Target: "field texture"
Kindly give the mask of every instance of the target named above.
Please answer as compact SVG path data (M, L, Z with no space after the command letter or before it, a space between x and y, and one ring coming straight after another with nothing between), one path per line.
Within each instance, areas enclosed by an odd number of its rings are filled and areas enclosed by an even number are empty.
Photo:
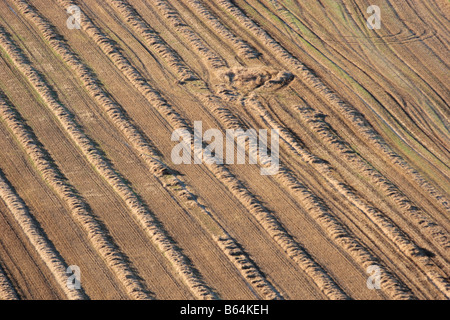
M450 299L450 1L444 0L0 0L0 299L424 299L437 300ZM265 128L269 134L266 140L225 146L226 134L234 130L236 141ZM174 150L181 145L177 132L189 136L205 135L182 150L189 162L177 161ZM270 167L278 148L278 168L270 174L261 174ZM372 16L371 6L379 8L379 16ZM230 161L245 155L244 161Z

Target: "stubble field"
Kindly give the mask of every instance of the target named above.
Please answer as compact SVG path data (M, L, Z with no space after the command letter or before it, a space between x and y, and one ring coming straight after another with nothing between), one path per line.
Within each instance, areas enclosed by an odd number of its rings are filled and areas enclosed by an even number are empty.
M450 299L450 178L449 91L450 5L449 1L338 0L2 0L0 10L0 299L426 299L435 300ZM178 165L173 156L175 130L193 134L196 122L201 122L203 132L210 130L277 130L279 137L279 168L273 175L260 174L269 164L255 154L258 163L233 164L210 161ZM371 4L380 7L381 28L370 29L367 25ZM67 286L74 276L67 267L76 266L81 273L80 289ZM192 145L192 157L202 151ZM247 156L255 151L248 145Z

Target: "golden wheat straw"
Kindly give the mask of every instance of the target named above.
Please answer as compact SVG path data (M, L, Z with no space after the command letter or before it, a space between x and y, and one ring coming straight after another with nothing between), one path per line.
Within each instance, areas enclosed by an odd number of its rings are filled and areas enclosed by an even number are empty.
M68 298L72 300L82 300L87 298L83 289L71 289L67 286L68 274L65 272L68 266L40 226L23 201L0 170L0 197L6 205L30 242L53 275L59 285ZM7 107L0 97L0 116L8 114Z
M308 274L324 294L333 299L347 299L349 298L323 268L292 238L276 219L236 177L223 165L212 164L207 166L224 184L230 191L238 199L266 230L287 254L292 259ZM81 26L87 33L100 47L104 52L126 76L131 83L136 87L161 114L174 129L184 129L192 133L192 129L188 124L186 120L180 116L166 100L152 87L148 83L137 70L111 43L110 39L98 29L86 15L82 11L81 18ZM77 3L75 1L65 0L58 0L59 5L66 7Z

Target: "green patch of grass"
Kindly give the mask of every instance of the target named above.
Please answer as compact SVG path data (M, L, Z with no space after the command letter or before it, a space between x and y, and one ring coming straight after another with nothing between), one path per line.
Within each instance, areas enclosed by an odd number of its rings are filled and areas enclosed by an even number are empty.
M406 158L405 160L416 164L426 175L430 177L434 177L436 180L440 181L438 172L420 157L419 158L418 153L427 154L429 155L439 162L441 162L437 158L421 145L417 143L415 146L420 151L415 151L408 145L389 128L386 126L381 126L383 131L389 138L392 142L394 147L392 148L399 150L401 156Z

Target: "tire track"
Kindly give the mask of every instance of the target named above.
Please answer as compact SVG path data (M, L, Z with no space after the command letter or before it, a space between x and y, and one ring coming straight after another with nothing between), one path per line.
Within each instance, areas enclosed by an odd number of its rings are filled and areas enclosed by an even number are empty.
M75 290L68 288L67 283L68 277L66 270L68 266L40 226L23 201L6 178L0 169L0 197L6 205L39 255L47 266L68 298L72 300L83 300L88 298L83 289ZM0 113L3 117L8 111L6 105L0 100Z
M208 26L217 34L221 36L221 39L228 41L237 53L243 58L249 59L253 59L257 58L261 55L256 49L252 47L245 41L241 38L236 35L221 22L207 7L202 1L198 0L185 0L183 1L198 17L202 17L204 22Z
M433 70L429 69L425 63L419 67L424 71L420 72L416 64L410 63L403 52L408 52L417 60L421 55L408 48L410 46L402 46L402 50L395 46L389 45L389 41L385 41L395 60L395 63L391 62L389 66L404 65L415 75L414 79L414 85L411 89L418 87L423 92L427 99L419 106L412 104L414 106L413 110L408 110L412 108L402 108L403 114L394 113L394 117L399 123L404 118L410 117L414 120L407 122L409 128L419 127L420 131L414 130L415 134L421 138L416 141L433 150L433 155L445 165L445 161L439 159L447 159L448 154L447 150L438 153L435 146L431 147L432 143L436 145L436 134L426 135L424 126L421 123L432 124L431 128L440 128L439 132L444 135L449 132L445 128L445 124L437 123L443 121L435 119L448 113L448 105L445 97L443 93L439 93L439 88L445 87ZM398 21L405 21L402 28L413 34L417 33L413 29L405 19L401 19L399 12L394 5L390 5ZM445 69L447 65L426 42L420 42L427 51L427 54L433 55ZM378 43L374 42L375 47L379 47ZM423 107L428 105L433 106L433 108ZM439 109L440 116L436 114ZM421 112L415 112L418 108ZM380 36L383 42L384 37ZM425 21L421 23L425 26ZM424 121L419 121L424 117ZM407 117L403 116L406 112ZM359 7L354 3L357 9ZM351 18L355 19L352 14Z
M427 253L422 249L387 216L367 201L337 175L334 168L329 165L324 161L303 148L294 136L287 130L275 121L265 109L259 101L250 99L245 104L257 112L272 128L278 129L281 133L280 135L288 146L288 149L298 156L305 162L310 164L314 169L324 177L332 189L337 190L342 196L346 198L357 208L369 218L378 228L394 245L399 250L415 263L434 284L448 296L449 292L445 287L450 287L450 284L445 279L445 275L440 275L435 271L439 269L435 263L429 258ZM332 239L336 241L346 249L361 247L357 241L351 237L338 220L331 213L327 212L324 216L333 221L333 228L324 224L324 230L334 229L338 231L329 233ZM329 210L324 202L308 190L308 189L297 182L296 191L302 187L312 199L321 204L323 209ZM428 227L434 227L438 230L440 238L448 245L448 241L445 230L434 224L429 224ZM357 262L366 261L366 268L373 259L368 259L364 260L353 252L353 256ZM347 244L351 243L350 247L341 244L342 238L347 238ZM395 299L399 299L391 293L390 295ZM315 218L320 221L320 216Z
M444 125L440 126L434 125L430 127L429 120L424 119L422 112L415 112L417 107L413 104L415 108L411 108L409 102L408 104L392 90L396 84L388 75L379 76L379 71L368 65L366 57L362 57L354 48L350 47L343 54L341 47L334 45L335 40L324 40L331 43L331 47L349 63L355 68L360 69L368 77L367 81L374 84L370 92L346 73L345 78L350 84L352 89L359 93L367 105L372 105L371 109L389 122L392 130L410 144L410 148L416 148L434 167L437 163L431 163L433 158L438 160L441 166L445 167L444 155L447 151L435 141L438 135L443 137L442 129ZM430 99L434 100L434 105L438 106L446 100L427 84L418 72L396 54L392 46L388 46L395 56L397 65L405 65L415 76L409 81L402 76L402 80L409 83L410 90L409 94L415 92L419 83L428 97L424 105L432 104ZM301 42L311 47L311 43L305 39L297 23L302 24L304 28L308 28L309 35L319 39L324 39L307 27L284 5L279 3L271 3L275 7L273 11L267 8L273 15L275 10L286 18L279 18L292 31L298 35ZM385 45L380 48L380 44L386 43L382 42L383 36L367 38L361 35L355 43L361 43L360 37L366 39L368 47L371 40L374 45L374 54L381 50L386 50ZM374 95L377 86L381 86L380 90L384 90L390 99L382 104ZM355 26L362 25L358 20L365 14L361 11L355 17L351 16ZM349 58L348 54L352 55L356 54L361 59L357 65L356 61ZM326 57L324 66L331 64L333 69L338 66ZM324 54L313 47L312 51L320 57ZM319 25L321 29L328 30L316 20L315 24ZM382 58L378 55L386 64L390 63L385 57ZM392 70L397 69L396 64L391 64ZM440 103L430 93L435 93ZM410 137L411 131L415 132L415 137ZM420 99L420 97L411 97L411 99ZM365 68L359 68L362 63ZM321 50L328 50L322 47ZM389 104L389 108L384 107ZM364 31L359 29L362 34Z
M384 186L381 190L388 198L391 197L395 198L395 203L399 205L402 211L408 216L411 214L411 210L414 211L416 210L417 206L410 201L395 185L384 177L383 176L383 180L390 185L390 187ZM426 225L430 218L425 212L421 212L422 218L417 220L417 224L418 223ZM446 247L445 240L442 236L442 234L446 234L441 231L435 233L437 237L441 238L441 243ZM370 170L366 168L367 169L362 170L359 166L355 165L354 168L366 175ZM369 165L363 161L362 161L363 167ZM291 25L290 21L285 21L287 25ZM380 181L375 181L374 185L378 185ZM390 192L394 189L398 189L394 193ZM428 225L436 223L433 222L429 222ZM283 6L283 13L286 10ZM423 211L422 209L418 208L419 211ZM375 79L371 79L372 81L376 81ZM375 70L370 70L374 72L375 74ZM378 172L375 174L380 175ZM278 3L280 7L282 5ZM292 26L293 29L296 26ZM428 217L425 219L422 217ZM423 226L419 226L420 229ZM371 170L374 171L373 167ZM441 236L438 235L441 234Z
M165 0L155 0L150 2L152 7L156 7L160 11L161 15L165 18L180 35L184 37L191 47L198 55L206 60L207 65L213 69L223 68L227 66L226 61L216 52L186 23L184 21L170 3ZM148 3L146 0L143 2Z
M16 66L24 75L59 121L62 126L76 144L81 150L87 159L97 171L113 188L122 199L155 245L172 264L183 280L198 298L215 298L213 291L204 283L197 270L190 264L190 260L185 256L168 235L152 212L150 212L137 195L118 172L116 172L111 163L97 146L95 142L85 134L83 128L77 123L73 114L60 102L55 93L47 84L43 77L32 67L30 62L25 57L21 51L3 31L1 37L2 46L4 50L14 62Z
M43 178L52 188L55 192L67 205L73 217L85 230L92 245L98 252L108 266L122 283L131 297L138 299L149 299L150 295L140 282L137 275L133 271L126 258L110 237L108 230L91 214L89 206L68 181L55 165L51 157L37 139L31 128L27 127L24 120L12 106L4 99L4 95L0 94L0 109L2 120L13 134L36 168ZM3 49L8 46L12 45L5 36L5 31L0 27L0 45ZM12 50L17 48L6 48Z
M226 166L214 164L214 158L204 159L207 166L211 171L245 207L256 219L288 256L297 263L314 282L325 295L332 299L347 299L349 298L335 282L331 277L310 255L301 245L297 243L276 218L247 188L244 184L233 175ZM88 34L102 49L105 53L126 76L128 79L158 111L167 121L169 125L175 129L184 130L189 133L193 134L193 129L181 115L146 81L132 64L119 51L104 34L93 23L83 12L81 15L81 26ZM74 4L74 1L64 0L57 0L60 5L64 7ZM195 153L198 151L193 148Z
M132 6L125 0L107 0L106 2L119 12L123 19L125 21L131 25L134 29L139 31L139 33L145 41L149 48L154 52L173 69L178 76L180 81L180 82L198 80L198 76L187 66L185 62L174 49L171 48L142 18Z
M333 107L342 114L344 119L360 134L364 137L402 171L411 177L418 186L426 191L442 205L446 210L450 210L450 206L447 199L442 195L414 169L402 158L394 151L389 146L364 117L363 115L352 106L344 101L334 92L329 88L309 69L289 52L284 48L262 28L258 25L229 0L215 0L214 2L223 10L227 12L239 22L251 34L263 44L284 64L292 69L291 71L296 75L317 94L322 97Z
M293 172L280 161L279 170L275 175L275 179L286 189L294 195L294 196L305 209L308 214L324 231L329 237L364 269L373 264L379 265L382 273L383 288L393 299L410 299L414 298L410 290L385 268L379 260L353 236L335 216L323 200L313 193L307 186L300 182ZM254 97L245 101L235 102L255 111L268 122L271 127L279 132L282 139L294 150L298 146L285 128L275 123L273 119L269 118L269 114L265 110ZM246 127L240 121L227 107L220 103L217 98L210 97L209 101L210 109L222 122L227 129L232 129L245 131ZM410 256L416 254L421 251L408 238L397 230L392 231L393 227L391 222L381 219L379 214L374 217L382 221L384 227L389 229L392 236L395 240L395 243L404 249ZM301 153L302 160L314 167L318 160L314 155L303 152ZM254 159L258 159L258 155L255 149L248 148L248 152L252 155ZM318 172L327 178L330 168L323 169ZM267 160L262 159L260 165L262 168L266 167ZM236 98L237 94L233 95L230 102ZM222 115L226 109L226 116ZM336 184L340 186L340 181ZM240 135L244 136L245 132Z
M140 200L138 196L128 185L124 180L112 167L110 163L92 140L85 134L83 130L76 121L72 113L57 99L56 94L47 84L42 76L34 69L29 61L25 57L21 51L11 40L4 30L1 30L0 39L0 44L4 50L13 61L15 65L24 75L59 121L62 126L93 166L113 188L123 200L144 230L159 250L161 250L179 273L182 278L195 295L200 298L215 298L215 294L212 291L203 281L196 270L191 266L187 257L182 254L180 250L162 227L155 217ZM151 297L140 288L138 289L129 290L129 293L136 297L146 298ZM134 294L136 290L138 294Z
M378 263L378 259L368 252L366 248L362 247L358 241L351 236L343 226L328 210L322 200L317 198L307 187L299 182L290 171L283 167L282 172L278 176L280 182L295 194L300 197L301 201L310 211L316 209L316 212L310 213L314 220L319 222L320 225L333 240L337 240L339 245L357 261L361 265L366 269L370 264ZM204 104L208 106L208 110L229 129L243 130L243 126L227 107L219 104L218 99L212 95L210 96L204 96L197 94L196 95ZM413 297L407 288L396 279L386 268L382 267L384 286L391 297L407 299ZM414 246L406 236L399 236L396 231L396 239L397 243L405 247L409 255L421 251ZM384 221L384 225L391 226L393 223ZM277 129L283 130L278 125ZM258 155L254 155L256 159Z
M369 216L373 218L377 221L379 226L381 225L385 227L384 231L386 234L386 227L392 231L389 232L390 236L390 239L396 239L396 246L403 246L410 249L405 250L409 257L420 253L421 249L411 243L411 242L408 238L402 231L397 229L397 227L393 225L391 221L375 208L369 205L361 198L355 194L353 190L349 189L347 185L343 184L335 179L331 180L331 178L328 174L327 176L334 187L338 186L340 190L346 197L350 197L352 203L356 205L358 208L364 212L368 212L372 213ZM222 111L222 115L215 114L221 119L226 118L230 121L230 116L221 117L225 114ZM277 129L282 132L286 133L288 131L278 126ZM319 170L324 174L328 169L326 170ZM231 127L237 127L234 123ZM314 159L312 163L313 163L318 159ZM227 128L231 128L228 125Z
M406 197L396 186L380 173L372 167L348 145L324 119L323 114L317 112L311 108L305 107L306 108L294 107L298 119L320 137L323 142L332 150L342 157L360 173L381 189L387 197L391 199L406 216L412 218L415 224L425 235L429 235L434 242L445 250L450 249L450 244L448 232Z
M12 285L5 272L1 265L0 266L0 300L19 300L20 298L13 285Z
M159 152L144 134L133 125L124 113L124 111L100 85L100 81L96 76L75 54L70 47L55 30L53 26L40 15L35 8L30 6L25 0L15 0L20 13L23 14L35 24L47 42L73 70L81 80L86 89L92 97L103 109L143 159L154 174L165 187L168 192L189 203L183 206L201 221L203 226L213 226L208 228L213 238L242 275L254 288L258 292L264 297L271 299L279 298L280 295L250 258L218 222L213 219L209 209L199 202L199 198L179 176L174 176L173 172L159 157ZM193 210L189 210L189 205L194 206L203 213L200 218ZM172 179L166 178L173 175Z

